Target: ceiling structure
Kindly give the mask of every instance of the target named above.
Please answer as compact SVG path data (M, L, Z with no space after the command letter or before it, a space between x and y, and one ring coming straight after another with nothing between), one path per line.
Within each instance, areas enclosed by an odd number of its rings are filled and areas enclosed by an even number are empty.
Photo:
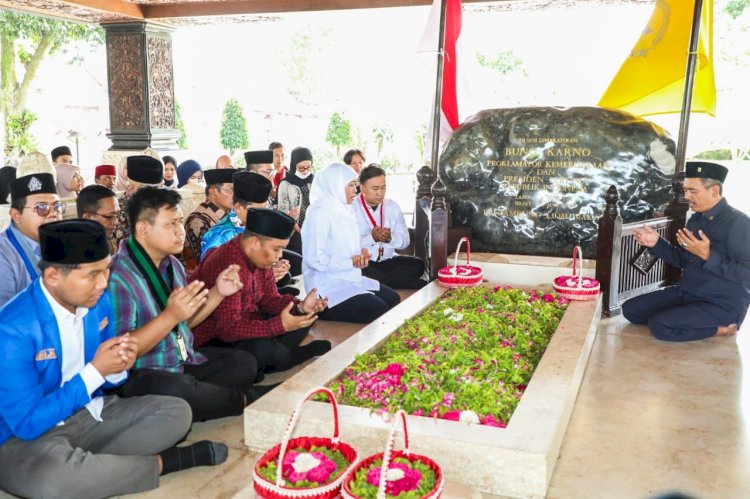
M190 20L206 22L210 18L219 18L292 12L357 9L407 6L430 5L432 0L0 0L0 7L32 13L92 23L150 20L171 24L183 24ZM465 4L482 0L463 0Z

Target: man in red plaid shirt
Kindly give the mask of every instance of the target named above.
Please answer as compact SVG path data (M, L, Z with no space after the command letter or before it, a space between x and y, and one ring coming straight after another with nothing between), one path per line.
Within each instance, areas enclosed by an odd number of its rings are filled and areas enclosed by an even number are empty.
M272 267L280 258L294 230L295 219L281 212L269 209L250 209L247 213L246 227L244 232L211 252L192 275L191 279L210 283L230 264L240 264L239 278L243 284L241 291L225 299L206 320L194 330L196 344L237 348L251 353L257 359L259 371L269 372L286 370L315 356L322 355L331 349L330 341L316 340L300 347L318 313L327 307L327 299L318 297L315 288L301 301L292 296L278 294Z

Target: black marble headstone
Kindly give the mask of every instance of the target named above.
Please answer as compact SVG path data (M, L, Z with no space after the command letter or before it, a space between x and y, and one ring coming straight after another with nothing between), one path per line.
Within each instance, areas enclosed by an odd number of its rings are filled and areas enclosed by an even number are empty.
M621 214L625 223L661 216L669 201L675 162L675 144L664 130L653 123L620 111L591 107L560 108L550 107L519 108L486 110L476 114L455 131L444 149L440 159L441 178L446 185L453 226L467 226L472 228L472 249L477 251L548 256L571 256L574 245L581 245L587 258L594 257L596 249L597 222L604 209L604 194L611 184L619 190Z

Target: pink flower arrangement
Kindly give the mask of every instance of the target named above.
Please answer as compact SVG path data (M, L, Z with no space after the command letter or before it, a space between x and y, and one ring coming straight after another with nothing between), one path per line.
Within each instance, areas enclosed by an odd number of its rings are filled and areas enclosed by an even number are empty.
M282 475L285 479L293 484L302 481L314 482L319 484L323 484L327 483L331 475L337 468L337 464L321 452L300 453L295 451L288 451L284 457L283 464Z
M416 490L423 475L418 470L414 469L403 463L390 463L389 469L386 473L386 493L391 496L397 496L402 493ZM367 482L377 488L380 484L380 478L381 468L377 467L370 469L367 473Z

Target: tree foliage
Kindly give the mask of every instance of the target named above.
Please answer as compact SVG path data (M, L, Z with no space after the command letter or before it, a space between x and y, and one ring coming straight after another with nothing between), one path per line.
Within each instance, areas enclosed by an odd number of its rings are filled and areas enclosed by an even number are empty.
M520 70L525 74L525 70L523 70L523 61L515 55L512 50L507 50L496 53L494 57L486 56L480 53L475 54L480 65L496 71L503 75L507 75Z
M34 113L24 108L20 112L9 115L7 119L7 124L6 147L14 155L20 157L36 149L36 141L30 133L30 126L36 121L37 117Z
M290 38L288 47L284 50L282 62L287 70L289 80L288 89L289 94L297 101L303 104L310 104L320 99L321 92L325 78L325 68L329 66L328 58L329 48L331 44L330 35L330 30L321 30L316 26L308 25L301 29L299 33Z
M178 102L175 99L175 127L179 133L179 137L177 141L177 146L182 150L188 149L187 138L184 122L182 117L181 108Z
M351 124L340 112L334 112L331 117L329 123L326 136L326 141L336 148L336 156L341 157L340 153L341 147L351 144L352 138Z
M84 41L94 45L103 43L104 33L101 28L84 24L13 12L0 9L0 108L5 124L5 139L4 149L9 155L8 139L11 133L9 126L10 116L22 116L27 93L43 59L48 55L62 49L71 42Z
M372 131L377 147L377 154L378 158L381 158L383 148L385 144L392 142L394 138L394 134L392 129L387 125L373 127Z
M750 0L729 0L725 8L726 12L734 19L738 18L743 13L746 8L750 7Z
M237 99L229 99L226 104L223 113L220 134L221 147L230 151L230 155L234 155L235 151L249 147L247 124L241 105Z

